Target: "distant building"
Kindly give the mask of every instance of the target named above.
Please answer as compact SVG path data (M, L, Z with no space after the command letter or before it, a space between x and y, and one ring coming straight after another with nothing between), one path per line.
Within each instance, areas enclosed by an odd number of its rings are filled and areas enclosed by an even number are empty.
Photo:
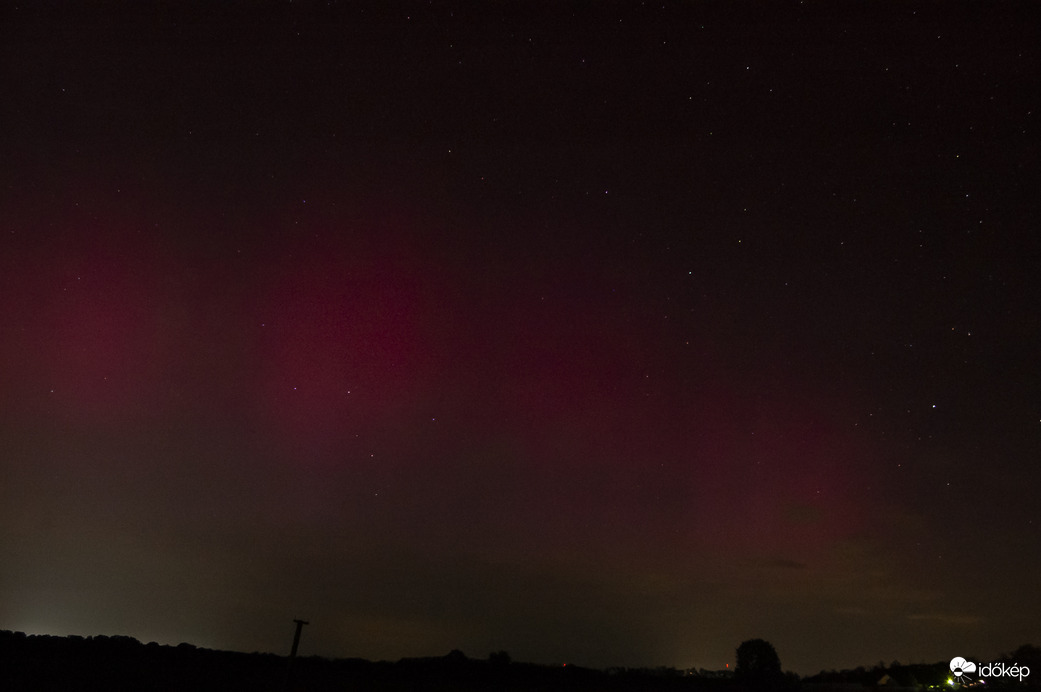
M876 683L876 687L881 688L893 692L901 692L906 691L919 690L921 686L915 685L909 685L901 682L886 672L880 677Z

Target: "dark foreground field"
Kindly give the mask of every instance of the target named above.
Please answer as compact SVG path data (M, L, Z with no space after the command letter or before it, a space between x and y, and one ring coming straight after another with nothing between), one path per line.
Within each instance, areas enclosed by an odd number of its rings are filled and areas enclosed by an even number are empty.
M175 646L145 644L127 636L61 637L0 631L0 692L122 692L193 692L222 691L280 692L284 690L315 692L340 691L507 691L680 691L751 692L761 690L821 692L857 692L861 690L920 690L946 688L949 672L945 663L867 668L828 672L802 679L789 673L772 681L751 681L664 668L595 670L576 666L550 666L513 662L504 651L484 659L469 658L457 650L441 657L374 662L361 659L290 658L273 654L232 652L204 649L185 643ZM990 684L982 688L1038 689L1037 677L1024 683ZM1034 656L1041 650L1026 645L1015 653Z
M730 689L729 681L685 678L677 671L598 671L574 666L554 667L512 662L504 655L474 660L457 651L442 657L379 662L356 659L295 658L291 667L288 657L271 654L216 651L185 644L165 646L154 643L143 644L130 637L76 637L28 636L19 632L4 631L0 633L0 689L6 692L93 691L190 691L194 692L247 690L259 692L293 690L312 692L338 690L406 691L441 690L633 690Z

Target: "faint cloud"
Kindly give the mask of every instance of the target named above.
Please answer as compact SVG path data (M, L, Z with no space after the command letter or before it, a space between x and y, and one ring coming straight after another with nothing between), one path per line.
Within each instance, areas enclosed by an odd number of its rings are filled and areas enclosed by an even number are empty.
M834 612L841 615L858 616L858 617L870 615L870 613L868 609L861 607L843 607L839 608L836 608Z
M794 503L787 506L784 510L784 518L792 523L799 524L814 524L820 522L823 518L823 511L818 507L812 505L801 503Z
M907 619L913 621L933 622L950 625L976 625L984 620L978 616L959 614L937 613L925 613L923 614L911 614L907 615Z

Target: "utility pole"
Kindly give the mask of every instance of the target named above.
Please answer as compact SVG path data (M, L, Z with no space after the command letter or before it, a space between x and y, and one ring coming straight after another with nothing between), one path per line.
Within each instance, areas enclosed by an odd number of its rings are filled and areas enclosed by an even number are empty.
M296 628L293 643L287 666L286 675L283 687L284 692L288 692L292 676L293 664L297 654L300 639L303 626L309 624L309 622L295 618Z
M290 655L290 660L294 659L297 653L303 625L304 626L310 622L298 619L295 619L296 627L293 644Z

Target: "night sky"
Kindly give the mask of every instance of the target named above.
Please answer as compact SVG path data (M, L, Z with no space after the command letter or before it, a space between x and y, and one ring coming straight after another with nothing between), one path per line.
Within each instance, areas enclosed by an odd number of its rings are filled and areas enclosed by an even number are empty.
M507 650L515 660L597 666L725 667L743 639L766 638L794 672L999 654L1041 640L1041 227L1038 121L1041 104L1041 10L1036 3L667 2L647 3L222 4L142 3L43 8L5 3L0 11L0 629L53 634L107 634L233 650L289 653L295 618L307 619L300 654L379 659Z

